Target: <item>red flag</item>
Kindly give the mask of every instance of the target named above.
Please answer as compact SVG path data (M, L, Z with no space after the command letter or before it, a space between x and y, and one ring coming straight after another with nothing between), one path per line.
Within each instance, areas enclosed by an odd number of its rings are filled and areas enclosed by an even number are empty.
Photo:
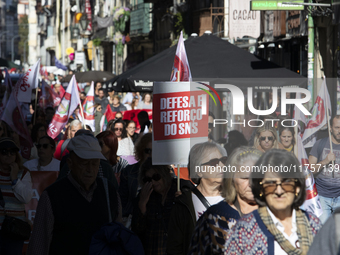
M324 78L324 80L320 89L314 105L312 109L312 116L308 119L304 133L303 132L302 142L305 148L312 147L316 141L316 132L321 129L321 128L327 124L326 110L330 111L329 112L329 118L331 117L331 113L330 98L327 88L326 82L326 78Z
M42 94L39 99L39 104L42 109L46 109L48 107L53 107L53 108L59 105L61 101L61 99L57 93L43 80L42 81L41 94Z
M80 103L79 93L78 93L76 85L75 75L74 74L67 88L65 95L62 100L50 124L48 129L47 134L54 139L61 131L65 126L69 118Z
M109 103L106 108L106 110L104 114L105 115L108 122L110 121L110 120L115 118L115 112L112 112L110 105Z
M95 127L94 106L94 83L92 80L91 86L87 94L83 109L84 115L84 124L88 125L91 127L92 131L95 131Z
M191 81L192 79L191 73L187 56L183 39L183 32L181 31L180 37L177 46L176 53L172 70L170 81L176 82L183 81Z
M309 169L309 163L308 159L307 154L302 143L301 137L298 134L297 138L298 154L298 158L304 171L306 182L306 199L303 205L302 206L303 209L314 214L318 217L323 213L320 200L319 201L318 193L313 175Z
M2 116L2 120L8 124L12 129L15 132L20 136L21 155L26 159L30 159L31 149L33 145L31 138L29 134L25 119L22 113L20 104L16 96L20 85L21 84L20 79L11 93L5 109Z

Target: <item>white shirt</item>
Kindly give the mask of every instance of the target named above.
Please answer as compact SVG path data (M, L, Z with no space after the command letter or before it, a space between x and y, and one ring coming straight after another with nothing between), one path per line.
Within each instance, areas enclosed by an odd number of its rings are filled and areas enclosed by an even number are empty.
M40 171L59 171L60 169L60 161L54 158L52 158L52 160L48 165L44 166L40 166ZM27 168L31 171L38 171L38 159L32 159L34 160L30 160L24 163L24 166Z
M119 141L117 153L118 156L125 156L134 155L134 145L132 140L129 136Z
M296 221L296 213L295 209L293 209L292 216L292 225L291 234L289 237L284 231L284 227L282 224L270 210L267 206L267 209L276 227L283 235L292 245L294 247L296 247L296 242L298 242L297 228ZM274 254L277 255L287 255L287 254L281 247L277 241L275 239L274 244Z
M193 192L192 194L192 201L194 206L196 218L196 222L199 218L207 209L200 200ZM216 204L220 202L224 199L222 196L215 196L213 197L205 197L211 206Z

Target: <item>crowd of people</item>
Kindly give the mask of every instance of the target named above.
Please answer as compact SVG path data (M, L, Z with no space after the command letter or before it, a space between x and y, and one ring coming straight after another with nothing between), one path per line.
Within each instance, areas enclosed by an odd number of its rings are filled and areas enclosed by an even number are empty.
M33 197L31 173L35 171L55 171L59 173L58 180L48 187L40 194L27 251L28 255L68 254L103 254L96 250L98 240L92 237L105 226L114 231L125 231L118 241L112 241L119 234L100 236L102 245L118 254L320 254L338 254L339 246L335 216L340 198L340 178L325 171L315 171L314 176L321 175L325 178L316 178L316 186L319 194L323 212L320 218L313 214L300 209L306 198L306 178L302 171L278 172L241 172L243 166L284 166L299 169L300 163L294 154L296 145L294 129L283 127L274 128L269 121L254 131L250 142L237 130L230 131L226 143L221 145L214 140L211 122L215 117L211 113L209 117L209 133L207 142L194 145L188 153L189 180L180 180L179 190L174 165L154 165L152 161L152 122L145 111L138 113L138 123L124 118L122 112L131 109L152 109L152 94L129 93L123 98L111 91L107 93L98 82L95 89L95 131L82 123L77 114L72 116L62 133L55 140L48 136L46 131L54 112L54 108L36 109L35 119L27 123L33 143L30 160L23 161L18 136L4 121L0 122L0 225L5 224L9 216L28 223L24 207ZM310 153L309 161L313 164L319 164L324 170L333 161L339 165L340 133L340 116L333 116L330 129L333 151L331 151L329 137L316 142ZM0 254L22 254L24 240L8 235L1 229L0 242ZM100 130L98 122L109 106L116 116L108 123L105 130ZM206 169L217 166L231 166L238 170L234 172L222 172L196 171L197 167ZM123 246L133 237L137 246ZM130 162L126 156L133 156L134 161ZM61 88L54 86L56 93ZM140 128L137 133L137 124Z

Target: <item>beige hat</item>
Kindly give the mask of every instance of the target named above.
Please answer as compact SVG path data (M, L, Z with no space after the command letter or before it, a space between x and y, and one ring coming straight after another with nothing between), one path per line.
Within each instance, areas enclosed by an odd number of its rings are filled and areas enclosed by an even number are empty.
M101 152L101 148L98 141L93 135L86 134L83 134L76 136L71 139L67 147L68 151L74 151L77 156L83 159L102 159L106 160L106 159Z

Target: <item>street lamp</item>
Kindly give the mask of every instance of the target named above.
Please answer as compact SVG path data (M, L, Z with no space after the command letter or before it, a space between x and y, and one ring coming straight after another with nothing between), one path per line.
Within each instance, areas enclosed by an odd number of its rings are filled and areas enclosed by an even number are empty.
M15 35L17 36L12 37L11 44L11 48L12 52L11 57L11 61L14 62L14 40L15 38L19 38L21 36L19 35Z
M84 33L85 33L86 30L88 26L89 22L89 21L86 16L88 14L84 13L83 13L79 21L79 22Z
M2 37L4 34L9 33L9 31L5 31L5 32L0 33L0 58L2 56L2 52L1 48L2 44Z

